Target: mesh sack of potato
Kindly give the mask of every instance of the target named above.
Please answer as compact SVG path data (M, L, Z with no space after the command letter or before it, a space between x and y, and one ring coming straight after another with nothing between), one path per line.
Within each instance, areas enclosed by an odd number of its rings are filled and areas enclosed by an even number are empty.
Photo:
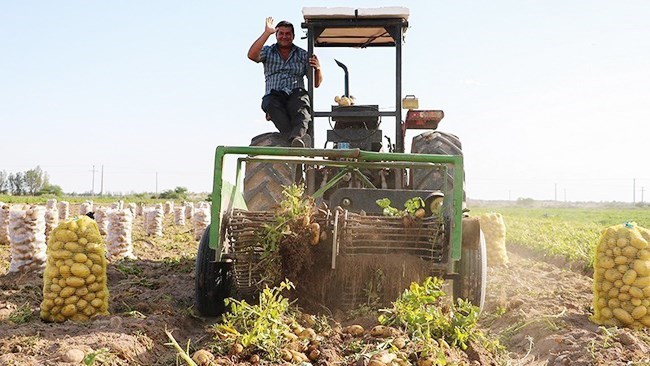
M506 248L506 226L502 215L498 213L487 213L479 216L480 225L485 237L487 253L487 261L489 266L495 266L506 265L509 261Z
M89 200L88 201L81 203L79 209L79 215L85 215L91 212L93 212L93 201Z
M68 220L69 216L69 202L65 201L59 201L57 205L59 216L59 220L61 221Z
M101 235L107 235L108 231L108 223L109 225L108 217L108 213L110 209L109 209L105 207L96 207L94 213L94 218L98 226L99 231Z
M161 237L163 236L163 222L164 214L163 210L160 206L156 205L155 207L146 209L144 214L145 222L144 220L145 231L147 235Z
M194 214L194 206L192 202L184 202L186 219L192 219Z
M200 207L195 209L193 220L194 231L194 235L196 240L200 240L205 230L210 223L211 219L210 209L207 207Z
M5 245L10 245L10 240L8 228L9 228L9 213L10 205L0 202L0 244Z
M108 297L105 250L102 241L96 222L88 217L82 215L60 223L53 231L48 243L46 268L43 277L43 300L40 307L40 316L44 321L53 322L62 322L69 319L76 321L84 321L96 315L108 315Z
M111 260L118 260L126 258L131 259L135 259L136 258L133 252L132 236L133 216L130 209L122 209L118 210L110 210L108 214L108 222L107 249L108 258Z
M164 204L164 213L165 215L173 213L174 207L174 202L172 201L166 201Z
M31 271L40 271L44 268L46 259L45 218L45 207L35 205L13 206L9 212L9 229L11 260L8 272Z
M183 206L178 206L174 208L174 224L177 226L184 226L185 224L185 207Z
M594 313L592 320L599 325L616 326L624 326L633 328L650 327L650 231L633 223L627 223L610 227L604 230L600 238L596 251L594 263L593 300Z
M115 209L119 210L124 208L124 202L123 200L119 200L111 204L111 209Z
M46 226L45 228L46 240L49 238L50 234L54 228L58 225L59 221L59 215L58 210L55 205L52 208L47 205L45 213L45 222Z

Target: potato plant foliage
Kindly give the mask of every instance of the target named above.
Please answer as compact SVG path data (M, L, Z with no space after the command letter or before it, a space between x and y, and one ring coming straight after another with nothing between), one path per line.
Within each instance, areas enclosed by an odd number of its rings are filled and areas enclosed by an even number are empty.
M444 299L445 293L442 289L443 280L433 277L427 277L422 284L413 282L400 296L393 304L392 309L383 309L378 321L384 325L400 327L406 330L412 339L422 345L422 350L435 352L437 340L441 339L452 345L465 349L475 333L479 312L478 308L466 301L460 299L450 307L445 304Z
M218 338L216 338L217 344L229 348L236 344L240 344L246 349L255 349L261 351L271 360L279 360L281 353L281 349L287 342L285 334L291 331L290 325L295 322L291 309L291 302L281 294L283 291L293 289L294 285L286 280L277 287L272 288L266 287L260 294L258 304L252 305L243 300L237 300L232 298L226 299L226 305L230 307L230 312L224 314L222 323L214 325Z

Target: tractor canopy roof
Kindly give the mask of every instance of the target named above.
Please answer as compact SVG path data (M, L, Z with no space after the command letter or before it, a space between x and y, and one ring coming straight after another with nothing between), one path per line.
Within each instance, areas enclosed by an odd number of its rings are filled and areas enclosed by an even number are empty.
M310 30L314 38L314 47L353 47L357 48L374 47L395 47L397 42L402 37L408 26L409 9L404 7L355 8L347 7L305 7L302 12L305 21L301 27Z

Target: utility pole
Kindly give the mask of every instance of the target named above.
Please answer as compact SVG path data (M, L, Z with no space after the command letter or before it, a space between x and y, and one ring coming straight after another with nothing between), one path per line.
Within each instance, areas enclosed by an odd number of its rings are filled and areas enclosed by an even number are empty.
M155 176L156 180L155 178L155 191L157 197L158 194L158 173L156 170Z
M554 186L555 186L554 193L554 200L557 201L557 183L555 183Z
M91 173L92 171L92 182L91 195L94 195L95 177L95 172L97 172L96 168L95 170L95 165L93 165L92 168Z
M104 176L104 167L102 164L101 169L101 179L100 192L100 196L104 195L103 194L103 190Z
M633 182L633 204L637 203L636 202L635 195L636 191L635 184L636 179L634 177Z

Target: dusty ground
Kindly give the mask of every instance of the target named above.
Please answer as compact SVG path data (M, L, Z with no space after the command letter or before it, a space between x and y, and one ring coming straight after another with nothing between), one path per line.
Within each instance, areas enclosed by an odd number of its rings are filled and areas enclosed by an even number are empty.
M197 244L189 227L175 227L171 225L171 218L167 218L164 238L148 238L142 233L141 217L134 226L134 247L138 260L110 264L108 268L111 316L102 317L86 324L45 324L38 319L38 310L41 299L42 278L35 274L6 274L9 262L9 246L0 246L0 365L64 365L66 350L81 349L88 365L179 365L174 349L169 347L165 329L169 330L184 348L190 339L190 351L210 346L213 335L208 328L218 320L201 318L193 312L194 260ZM459 364L546 365L650 365L650 337L648 332L611 328L600 328L589 321L591 301L591 280L589 276L569 269L564 263L549 261L510 247L510 266L489 269L488 297L486 309L482 315L481 328L493 339L498 339L505 348L505 352L491 352L478 344L465 352L455 351L449 353L448 361ZM355 363L349 353L350 340L336 334L323 347L323 356L317 364ZM235 357L219 357L221 365L245 362ZM366 317L355 321L371 325L375 319Z

